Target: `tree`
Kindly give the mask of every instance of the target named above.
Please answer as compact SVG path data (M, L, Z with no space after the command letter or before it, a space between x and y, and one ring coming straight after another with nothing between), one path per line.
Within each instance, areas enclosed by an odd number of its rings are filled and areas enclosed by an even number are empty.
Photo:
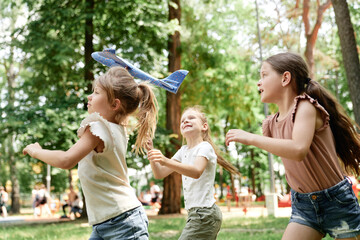
M317 10L316 21L313 27L313 29L311 29L310 24L310 0L303 0L303 8L302 17L304 25L305 31L305 36L307 40L305 50L305 56L310 72L310 76L313 80L315 78L315 74L314 53L315 45L318 35L318 33L322 23L323 17L324 12L331 6L331 0L326 0L326 2L322 4L321 5L319 0L317 0ZM299 0L297 2L298 5Z
M0 15L2 19L8 19L10 24L3 26L4 36L6 32L8 38L2 38L0 43L2 48L7 50L4 57L0 61L1 66L4 68L5 74L7 96L5 100L7 104L1 111L2 129L4 130L5 136L1 139L5 149L4 154L8 161L10 172L10 177L12 186L11 189L11 211L14 213L20 213L20 189L16 164L16 156L14 146L15 146L15 142L18 136L19 126L20 125L15 112L16 104L17 100L15 95L17 87L19 75L23 68L25 57L21 52L20 57L21 61L17 62L15 53L20 50L16 48L15 43L18 39L22 37L21 34L14 34L16 27L18 17L23 14L23 10L17 1L14 2L4 1L1 4L1 11ZM3 115L8 119L4 119Z
M162 204L159 214L180 213L181 209L181 174L174 172L165 178L163 184L164 189L163 193ZM166 129L170 130L177 135L177 138L172 140L176 150L180 148L180 140L181 136L180 131L181 105L181 92L180 90L175 94L167 92L166 95ZM169 56L168 69L170 73L180 69L181 64L180 39L180 31L175 31L169 38L168 44ZM180 0L169 0L169 21L176 19L180 26L181 14L181 9ZM167 157L171 157L175 153L168 150L165 153Z
M359 56L356 43L354 30L351 21L348 5L346 0L332 0L333 7L335 14L336 23L338 27L338 33L340 40L341 50L348 83L352 100L354 113L356 122L360 125L360 95L359 91L360 87L360 69Z
M27 64L30 76L27 76L27 82L23 87L27 98L24 103L26 113L32 112L33 120L26 125L29 129L25 131L22 144L38 141L45 147L51 149L67 149L77 140L76 131L81 119L84 117L86 96L91 90L91 84L94 77L93 73L104 72L107 68L95 62L91 57L91 53L110 47L117 49L117 53L134 63L140 65L143 70L154 70L154 62L166 47L167 34L165 0L139 1L113 1L108 2L89 0L83 1L79 0L60 2L51 0L43 2L23 0L28 7L32 17L27 25L22 31L27 33L21 45L22 49L31 56ZM131 164L138 157L131 157L126 160ZM159 63L160 68L156 68L156 71L162 70ZM130 149L132 142L128 141Z

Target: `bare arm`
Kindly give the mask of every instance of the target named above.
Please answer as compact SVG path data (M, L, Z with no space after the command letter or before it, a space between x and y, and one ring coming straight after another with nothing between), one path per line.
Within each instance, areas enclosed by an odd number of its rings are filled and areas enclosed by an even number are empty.
M148 158L150 162L151 167L155 178L158 179L162 179L174 172L173 170L165 166L163 166L159 163L151 160L149 156L151 151L154 151L152 139L149 138L146 144L146 148L148 152ZM161 151L159 150L155 150L158 151L162 155ZM166 157L164 156L163 156L164 158Z
M31 144L27 146L22 150L25 155L28 154L32 157L40 160L52 166L64 169L70 169L74 167L78 162L99 145L102 141L101 139L95 136L90 132L89 128L87 128L82 136L70 149L66 151L56 150L48 150L44 149L37 143Z
M157 167L159 171L158 174L162 174L161 170L162 171L166 172L165 173L170 170L171 172L174 171L178 172L180 174L193 178L198 179L201 175L205 169L208 161L205 157L197 157L195 160L194 165L190 165L181 163L173 159L166 158L159 150L155 149L149 151L148 155L149 161L150 159L151 164L157 164ZM155 171L154 174L155 176Z
M321 123L321 116L313 105L309 102L305 101L301 101L298 105L291 139L280 139L257 135L238 129L233 129L228 132L226 136L226 145L233 141L242 143L248 145L253 145L281 157L297 161L301 161L304 159L308 152L314 136L315 130Z

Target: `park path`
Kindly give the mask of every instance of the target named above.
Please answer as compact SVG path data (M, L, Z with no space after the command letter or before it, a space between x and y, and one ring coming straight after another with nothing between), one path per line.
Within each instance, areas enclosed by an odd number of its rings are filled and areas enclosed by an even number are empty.
M242 207L232 207L229 212L228 207L220 206L223 216L224 219L228 218L237 217L264 217L268 216L268 213L266 208L261 206L254 206L248 207L245 209ZM180 214L158 215L156 211L149 209L146 212L149 219L167 218L170 217L182 216L186 217L187 216L187 212L185 209L181 209L181 213ZM276 212L276 217L290 217L291 213L291 207L285 207L283 208L278 208Z
M54 214L53 216L45 217L34 217L29 210L24 209L22 212L23 215L13 216L9 216L5 218L0 217L0 226L18 225L37 224L50 223L54 223L67 222L72 220L68 218L59 218L62 217L58 214ZM253 206L246 208L246 210L242 207L232 207L229 212L228 207L220 206L220 208L223 214L223 219L235 217L264 217L268 216L267 209L261 206ZM182 217L186 218L188 212L184 209L181 210L181 213L177 214L162 215L158 215L156 211L152 209L145 209L146 212L149 219L154 219L174 217ZM291 208L279 208L276 212L276 217L290 217L291 212Z

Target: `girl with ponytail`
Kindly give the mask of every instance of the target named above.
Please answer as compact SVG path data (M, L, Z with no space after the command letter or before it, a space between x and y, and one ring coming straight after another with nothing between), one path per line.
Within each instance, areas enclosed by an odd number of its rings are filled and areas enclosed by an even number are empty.
M275 103L278 107L278 112L263 121L263 136L256 135L239 129L231 129L226 136L226 145L233 141L256 146L281 157L285 169L287 181L291 188L292 215L282 239L287 240L310 239L319 240L327 234L336 239L360 239L360 207L351 185L351 180L345 175L352 174L359 176L360 170L360 139L356 129L357 125L349 118L335 98L315 81L310 79L308 68L302 57L297 54L287 52L272 56L263 62L261 69L261 79L257 83L262 103Z
M153 139L157 121L157 102L151 87L145 83L137 84L127 70L121 67L113 67L94 81L93 92L88 98L88 116L81 123L78 132L79 140L68 151L44 150L38 143L30 144L24 148L23 153L29 155L55 167L70 169L78 164L78 172L85 198L88 216L89 224L93 226L93 230L90 239L149 239L148 219L142 206L130 184L125 157L127 149L128 140L126 132L126 128L128 117L135 113L138 120L137 129L138 134L135 145L136 153L144 151L146 141L149 136Z
M186 109L182 114L180 128L182 136L186 139L186 145L182 146L171 159L165 157L160 150L152 149L152 142L149 140L148 151L148 156L155 178L162 179L175 171L182 175L183 191L184 193L185 207L188 211L188 219L185 227L179 239L183 240L188 239L205 239L207 240L216 239L221 226L222 219L222 215L220 210L215 203L214 192L214 182L216 170L216 164L218 163L233 174L239 174L238 170L230 163L223 158L219 153L219 151L213 143L210 136L210 129L205 114L201 111L200 107L195 106Z

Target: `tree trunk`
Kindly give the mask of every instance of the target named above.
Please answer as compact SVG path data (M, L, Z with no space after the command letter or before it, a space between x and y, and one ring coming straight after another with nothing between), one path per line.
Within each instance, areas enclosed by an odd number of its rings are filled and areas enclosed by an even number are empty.
M163 194L162 205L159 214L181 213L181 175L177 173L172 173L164 179L164 189ZM180 146L180 129L181 107L181 94L179 90L176 94L166 92L167 101L166 104L166 128L174 133L178 135L178 137L173 143L178 150ZM180 46L180 34L177 30L174 34L169 37L168 45L169 55L169 63L168 68L169 72L173 72L180 69L181 63L181 58L179 50ZM178 19L180 25L181 13L180 0L173 0L169 5L169 20ZM174 153L166 152L166 157L172 157ZM177 8L173 8L173 4L177 4Z
M91 55L94 51L93 44L93 34L94 28L93 24L94 4L94 0L86 0L85 9L85 13L86 11L87 15L85 23L85 41L84 48L85 52L84 54L85 60L84 58L85 63L84 70L84 77L86 81L87 83L88 81L88 91L89 93L92 89L92 81L94 80L94 76L92 71L93 69L93 61Z
M20 189L19 182L17 176L17 172L16 163L14 155L14 151L13 144L14 143L12 134L9 137L9 152L8 150L9 156L10 176L11 181L12 185L11 196L11 211L13 214L16 213L20 213Z
M15 132L10 132L9 136L8 147L8 154L9 162L8 160L10 171L10 179L12 184L11 197L12 200L11 205L11 213L20 213L20 190L19 183L17 177L17 171L15 158L14 153L14 145L13 147L14 142ZM15 81L22 66L20 66L18 73L15 73L13 62L13 55L14 51L12 47L10 49L11 54L8 60L9 64L10 65L4 64L8 87L7 85L8 95L8 106L12 109L14 108L15 96L14 90L15 86Z
M251 160L250 169L251 179L252 193L255 194L256 192L255 175L256 175L255 170L255 166L256 164L254 154L254 150L252 149L250 150Z
M236 196L235 186L234 175L229 172L230 175L231 185L232 198L231 201L235 201L236 200L235 196Z
M92 71L93 67L93 63L91 55L94 51L93 44L93 33L94 29L93 25L94 5L94 0L86 0L85 7L85 12L87 13L85 23L85 38L84 51L85 49L84 58L85 63L84 70L84 76L85 80L88 84L87 90L88 94L92 89L92 81L94 80L94 76ZM80 218L83 219L87 219L87 214L85 197L82 191L83 203L83 210ZM86 104L84 104L84 105L86 109Z
M305 52L305 56L310 72L310 77L315 80L315 72L314 55L314 51L317 38L319 29L320 29L322 23L323 17L324 12L331 6L331 0L327 0L323 5L318 6L317 13L317 17L316 22L312 30L311 31L309 15L310 9L310 0L304 0L303 3L303 13L302 18L304 23L305 31L305 35L307 40L306 45Z
M338 32L339 36L343 60L350 92L351 98L353 105L353 109L355 117L355 121L360 125L360 96L359 92L360 86L360 68L359 57L355 37L355 33L352 25L348 6L347 1L343 0L332 0L332 2L335 14L336 23L338 27Z

